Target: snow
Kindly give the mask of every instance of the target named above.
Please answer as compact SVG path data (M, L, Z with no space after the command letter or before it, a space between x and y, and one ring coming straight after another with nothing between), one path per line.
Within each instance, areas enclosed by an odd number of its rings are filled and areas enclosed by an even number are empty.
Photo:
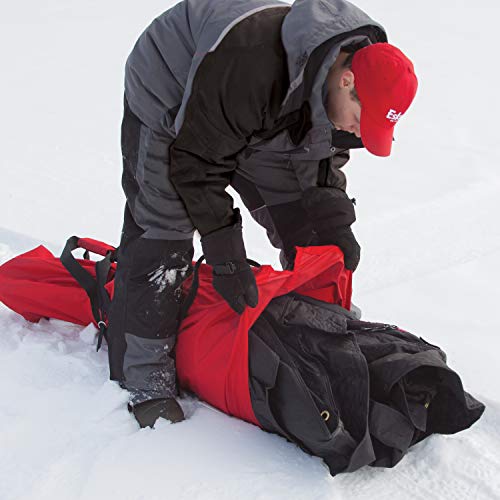
M395 469L365 469L332 478L319 459L309 456L281 438L223 414L188 396L180 400L188 419L178 424L159 423L155 430L140 430L125 408L127 394L108 378L106 348L96 353L94 327L83 328L58 321L30 324L0 304L0 499L237 499L500 499L500 399L497 386L500 337L495 315L500 299L500 188L499 153L497 142L500 103L495 88L500 72L494 63L499 3L488 0L478 3L452 1L407 3L390 0L361 0L356 3L386 27L391 40L413 59L420 84L415 102L397 126L396 141L390 159L375 158L364 151L355 151L346 169L349 194L357 199L357 221L353 227L362 247L362 259L354 279L354 302L363 309L364 318L396 324L445 349L450 366L461 375L465 388L488 406L482 419L469 430L453 436L434 436L415 446ZM0 134L2 138L0 201L0 263L43 242L58 254L68 236L76 234L118 243L123 205L119 132L121 117L123 64L141 29L173 2L154 0L144 3L116 0L79 2L29 1L4 7L0 21L0 39L2 115ZM244 211L244 231L250 258L279 267L277 252L266 242L265 233Z
M156 287L157 293L162 293L168 285L173 285L176 281L179 272L183 277L188 270L188 264L182 268L178 269L167 269L165 265L162 265L153 271L148 275L148 281Z

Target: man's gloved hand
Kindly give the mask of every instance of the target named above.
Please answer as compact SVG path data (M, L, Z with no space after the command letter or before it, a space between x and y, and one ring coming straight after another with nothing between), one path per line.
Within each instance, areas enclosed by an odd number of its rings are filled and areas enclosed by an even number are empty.
M302 202L305 209L309 215L314 230L316 234L315 243L319 245L337 245L344 254L344 263L346 268L353 271L357 268L360 258L360 247L353 234L350 225L356 220L353 202L348 197L346 193L339 188L317 187L311 187L304 191Z
M321 244L331 244L336 245L341 249L344 254L344 264L347 269L355 271L360 261L360 247L354 236L350 226L343 226L345 227L338 228L331 234L328 243L324 242Z
M254 275L249 265L245 262L232 261L222 265L215 265L213 269L213 285L216 290L238 314L242 314L247 304L251 307L256 307L258 300L258 291Z
M245 306L256 307L258 300L258 290L255 278L250 266L246 260L246 254L243 242L241 220L233 225L225 227L208 234L201 238L202 247L207 263L213 267L213 285L216 291L222 296L235 312L239 314L243 313Z

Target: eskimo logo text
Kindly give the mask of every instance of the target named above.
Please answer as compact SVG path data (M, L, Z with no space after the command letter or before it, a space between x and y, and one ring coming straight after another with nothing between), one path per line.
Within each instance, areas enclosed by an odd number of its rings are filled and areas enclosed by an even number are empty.
M402 112L397 113L396 110L392 109L390 109L386 116L386 118L390 120L391 122L395 123L398 121L402 114Z

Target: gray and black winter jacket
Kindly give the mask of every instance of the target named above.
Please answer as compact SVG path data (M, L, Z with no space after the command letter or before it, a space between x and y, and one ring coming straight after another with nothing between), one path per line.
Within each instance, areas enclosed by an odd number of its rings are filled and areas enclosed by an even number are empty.
M345 177L339 169L349 160L349 148L362 147L361 141L351 134L335 130L326 113L326 77L342 46L356 43L362 45L387 41L384 29L353 4L343 0L297 0L292 6L267 0L183 0L154 20L140 37L126 63L125 95L132 112L153 131L175 138L170 149L170 180L184 203L191 220L202 236L234 223L233 200L225 190L230 184L239 192L254 218L266 228L271 241L278 249L304 243L302 233L310 228L301 203L302 194L308 187L329 186L346 190Z

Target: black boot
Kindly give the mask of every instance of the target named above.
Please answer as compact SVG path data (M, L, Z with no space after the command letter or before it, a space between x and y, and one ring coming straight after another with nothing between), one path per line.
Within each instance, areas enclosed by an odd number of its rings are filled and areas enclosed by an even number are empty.
M141 428L148 427L153 427L158 418L163 418L173 423L181 422L185 419L184 413L178 402L173 398L167 398L165 399L156 399L150 400L134 405L129 404L128 408L131 413L133 413Z

